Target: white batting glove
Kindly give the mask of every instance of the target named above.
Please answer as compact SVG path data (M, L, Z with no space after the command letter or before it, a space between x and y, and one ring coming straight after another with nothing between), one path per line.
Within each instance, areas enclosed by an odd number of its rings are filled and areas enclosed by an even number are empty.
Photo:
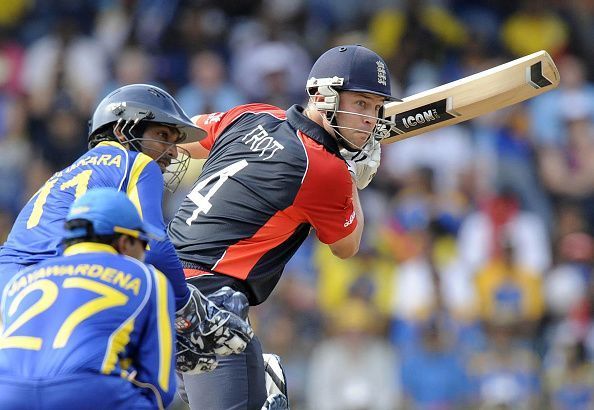
M380 164L381 156L381 145L379 141L373 138L371 138L365 145L361 151L357 152L351 152L343 148L339 151L345 160L346 160L349 171L353 177L359 190L361 190L368 186L375 175Z

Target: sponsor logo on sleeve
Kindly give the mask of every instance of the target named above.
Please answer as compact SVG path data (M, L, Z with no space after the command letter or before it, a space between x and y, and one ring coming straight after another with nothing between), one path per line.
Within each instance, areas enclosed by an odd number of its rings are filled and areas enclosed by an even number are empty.
M345 228L349 226L355 221L356 217L356 213L354 210L346 222L345 222L343 226L345 227Z

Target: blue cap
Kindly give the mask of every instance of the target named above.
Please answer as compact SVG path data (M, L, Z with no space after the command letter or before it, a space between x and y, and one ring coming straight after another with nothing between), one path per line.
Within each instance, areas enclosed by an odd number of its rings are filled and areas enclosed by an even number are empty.
M382 96L389 100L399 100L391 95L390 75L385 61L376 53L371 50L360 45L346 45L332 48L320 56L311 69L308 82L308 87L314 87L318 84L320 79L330 79L337 80L332 85L335 89L375 94Z
M91 222L95 234L102 235L125 234L146 241L152 239L160 241L164 239L163 231L147 223L143 222L135 206L125 194L113 188L96 188L88 191L82 196L74 201L67 216L66 221L81 219ZM87 236L86 228L74 228L65 232L64 239L73 239Z

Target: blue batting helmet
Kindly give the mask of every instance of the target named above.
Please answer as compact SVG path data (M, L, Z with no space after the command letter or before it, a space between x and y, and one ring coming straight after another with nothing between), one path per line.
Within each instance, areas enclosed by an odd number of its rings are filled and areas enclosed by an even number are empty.
M382 96L389 100L398 100L391 95L390 75L385 61L376 53L360 45L347 45L332 48L320 56L314 64L310 72L307 86L308 90L322 85L330 86L339 91L344 90L369 93Z
M143 222L135 206L125 194L113 188L98 188L90 190L78 199L74 201L66 218L66 222L74 220L85 220L91 223L95 235L113 235L119 233L134 237L148 242L151 239L160 240L164 239L164 233L159 229L147 223ZM76 227L69 229L67 225L64 237L68 239L82 238L89 235L85 227Z

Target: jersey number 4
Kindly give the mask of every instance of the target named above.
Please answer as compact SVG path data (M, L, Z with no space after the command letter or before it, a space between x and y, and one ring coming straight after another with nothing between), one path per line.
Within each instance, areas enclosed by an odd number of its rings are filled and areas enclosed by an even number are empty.
M195 220L201 212L207 215L212 206L210 199L221 187L229 178L247 166L248 162L244 159L230 165L211 175L198 183L187 196L197 207L186 221L189 226ZM215 179L217 180L204 196L199 192L205 189L208 184Z

